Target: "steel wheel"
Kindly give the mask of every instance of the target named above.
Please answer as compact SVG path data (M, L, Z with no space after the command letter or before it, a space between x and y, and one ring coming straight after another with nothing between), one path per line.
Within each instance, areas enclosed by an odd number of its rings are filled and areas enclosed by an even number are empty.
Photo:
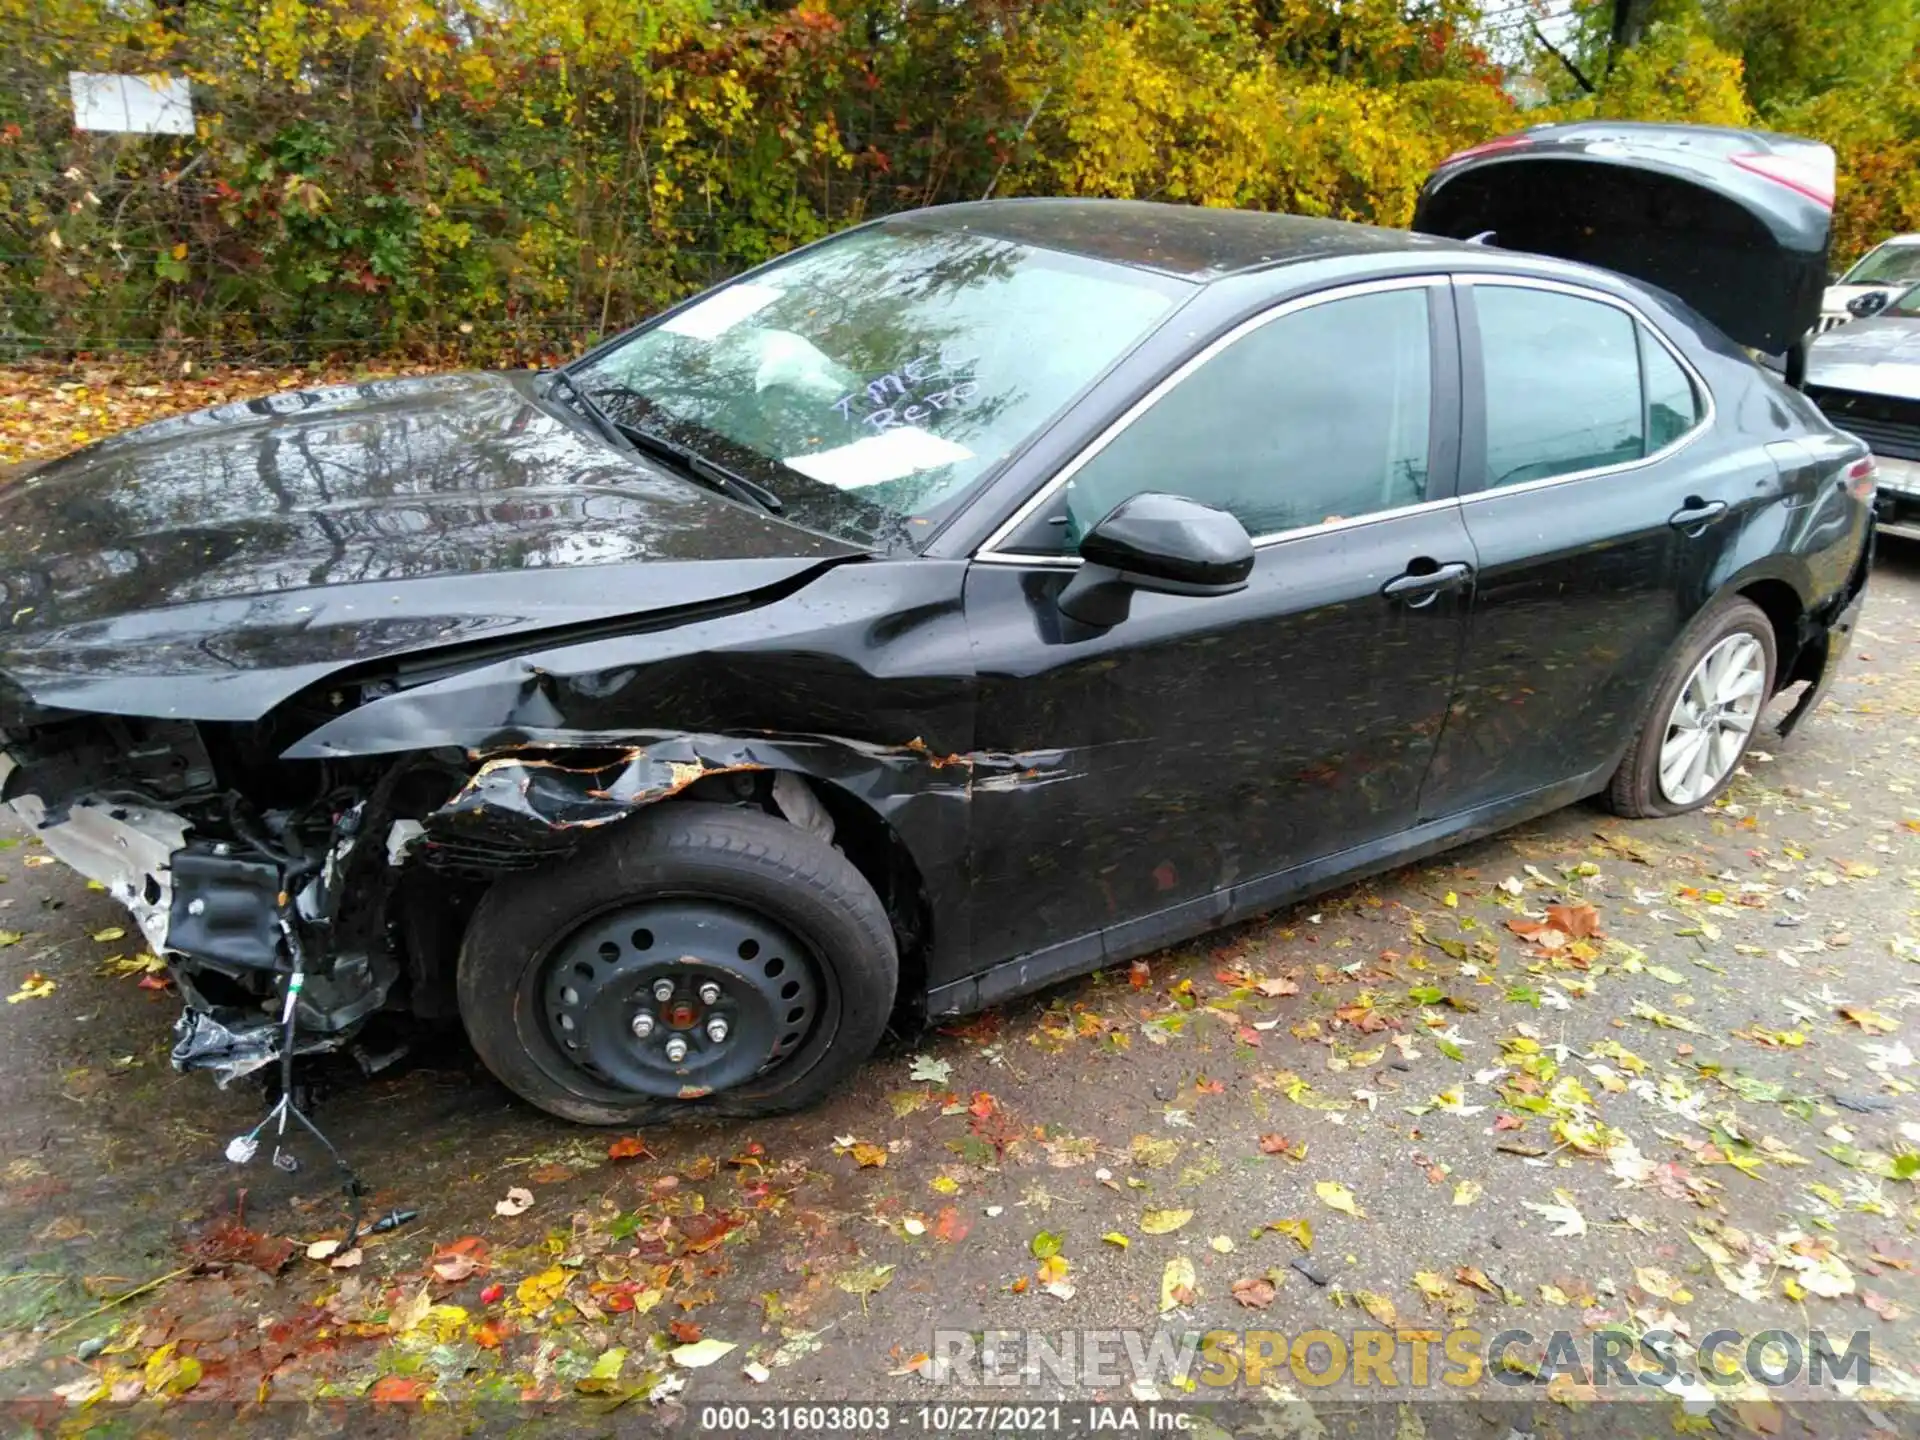
M888 913L873 888L846 857L816 834L754 809L696 802L662 803L595 835L562 864L500 878L481 899L463 939L458 980L461 1016L476 1051L494 1074L524 1099L559 1116L589 1124L634 1125L783 1113L816 1102L843 1085L881 1037L893 1005L899 961Z
M1767 658L1758 640L1742 631L1725 636L1702 656L1682 686L1669 715L1658 761L1658 782L1661 793L1672 805L1691 806L1707 796L1733 772L1759 719L1767 681Z
M625 906L593 919L555 947L541 968L540 991L549 1038L558 1050L593 1081L618 1091L668 1098L693 1099L737 1086L798 1050L823 1012L820 978L803 945L778 923L740 906L692 897Z

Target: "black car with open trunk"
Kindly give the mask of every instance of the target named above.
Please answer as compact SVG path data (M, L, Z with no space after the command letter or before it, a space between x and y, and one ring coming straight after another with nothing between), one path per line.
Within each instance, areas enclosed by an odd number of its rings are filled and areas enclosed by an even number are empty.
M146 426L46 465L0 489L0 796L53 852L124 901L185 997L175 1060L226 1077L350 1041L377 1012L461 1019L485 1063L534 1105L587 1123L763 1113L816 1100L860 1063L897 1009L957 1015L1596 794L1630 816L1697 808L1727 785L1771 696L1804 686L1790 729L1840 662L1866 575L1872 466L1865 449L1744 349L1791 350L1815 320L1825 271L1833 157L1814 143L1731 130L1598 124L1535 129L1448 161L1424 191L1413 234L1295 217L1117 202L1029 200L953 206L884 218L783 257L547 374L459 374L279 395Z

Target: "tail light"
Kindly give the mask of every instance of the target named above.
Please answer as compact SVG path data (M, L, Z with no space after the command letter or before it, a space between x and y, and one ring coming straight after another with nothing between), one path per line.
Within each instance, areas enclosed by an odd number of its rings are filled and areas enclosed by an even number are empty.
M1832 150L1823 145L1806 145L1787 151L1736 154L1730 157L1736 166L1785 186L1831 210L1835 195L1835 158Z
M1852 463L1845 472L1845 487L1853 498L1864 501L1870 501L1875 493L1878 471L1877 462L1871 454Z

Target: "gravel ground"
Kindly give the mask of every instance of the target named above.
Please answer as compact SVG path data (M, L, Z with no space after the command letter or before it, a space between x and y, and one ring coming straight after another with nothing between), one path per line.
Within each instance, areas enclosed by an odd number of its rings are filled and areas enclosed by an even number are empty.
M1885 545L1854 654L1828 700L1790 743L1763 739L1734 788L1707 813L1633 824L1580 808L934 1034L896 1039L826 1108L773 1123L628 1136L566 1127L512 1101L451 1035L371 1080L331 1076L315 1113L374 1189L374 1204L420 1212L341 1269L307 1257L308 1243L342 1233L338 1188L313 1143L295 1175L226 1163L222 1147L263 1113L261 1093L167 1068L174 997L143 971L124 916L10 829L0 841L0 1027L0 1371L21 1415L39 1423L210 1423L234 1410L310 1430L437 1420L456 1429L672 1423L696 1430L717 1401L1256 1400L1281 1403L1252 1430L1220 1411L1222 1429L1265 1434L1630 1431L1613 1399L1636 1394L1631 1433L1906 1433L1920 1369L1913 1328L1920 1115L1908 1024L1920 995L1920 802L1914 784L1920 690L1920 547ZM1693 1375L1705 1338L1774 1330L1868 1357L1867 1381L1714 1386L1620 1382L1662 1371L1639 1337L1669 1335L1675 1375ZM1018 1375L1018 1348L992 1346L1010 1386L979 1360L981 1336L996 1331L1209 1338L1188 1369ZM1393 1335L1391 1372L1331 1368L1331 1346L1289 1348L1316 1330L1358 1350L1363 1330ZM1527 1332L1481 1373L1449 1365L1443 1335ZM1621 1336L1619 1371L1591 1367L1597 1336ZM309 1408L327 1397L380 1401L372 1412ZM1426 1386L1411 1360L1431 1334Z

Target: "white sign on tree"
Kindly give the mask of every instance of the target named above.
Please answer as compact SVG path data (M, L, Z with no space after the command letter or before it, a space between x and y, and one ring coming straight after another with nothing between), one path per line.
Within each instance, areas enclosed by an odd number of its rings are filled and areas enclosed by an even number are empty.
M70 86L76 129L119 133L193 135L196 130L188 79L163 75L144 76L108 73L70 72Z

